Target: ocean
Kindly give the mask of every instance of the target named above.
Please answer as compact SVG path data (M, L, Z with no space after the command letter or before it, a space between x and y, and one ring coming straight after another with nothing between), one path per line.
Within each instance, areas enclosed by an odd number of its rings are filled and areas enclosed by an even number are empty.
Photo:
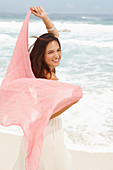
M56 68L56 74L60 81L75 84L81 86L83 90L83 97L78 103L74 105L64 113L62 115L64 129L65 141L67 146L71 149L79 150L83 150L91 152L113 152L113 15L88 15L66 14L48 14L55 25L59 31L60 36L60 40L62 47L62 58L60 66ZM0 14L0 83L4 77L11 58L18 35L24 21L25 15L13 14ZM30 19L29 30L29 46L34 42L34 38L31 38L32 35L38 36L46 32L45 26L41 20L37 18L32 16ZM14 133L20 135L24 134L20 128L16 126L11 126L6 128L0 126L0 132ZM62 32L63 29L67 29L71 32Z

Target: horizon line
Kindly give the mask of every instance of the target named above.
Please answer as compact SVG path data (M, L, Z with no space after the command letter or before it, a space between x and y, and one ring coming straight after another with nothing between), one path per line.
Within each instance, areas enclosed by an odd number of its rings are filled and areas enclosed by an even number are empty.
M54 12L56 13L52 12L46 13L49 15L55 14L56 15L113 15L113 13L64 13L60 12L58 13ZM0 14L5 14L3 15L7 14L6 15L8 14L13 15L17 14L18 15L26 15L27 13L13 12L5 12L1 11Z

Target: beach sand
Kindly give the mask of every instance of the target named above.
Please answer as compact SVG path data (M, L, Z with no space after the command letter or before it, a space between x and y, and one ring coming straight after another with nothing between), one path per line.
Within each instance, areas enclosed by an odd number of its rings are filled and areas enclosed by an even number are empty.
M74 168L74 170L113 170L113 153L90 153L82 151L78 151L70 150L72 156ZM13 165L16 160L18 153L21 140L22 137L20 136L15 135L11 134L4 133L0 133L0 170L12 170Z

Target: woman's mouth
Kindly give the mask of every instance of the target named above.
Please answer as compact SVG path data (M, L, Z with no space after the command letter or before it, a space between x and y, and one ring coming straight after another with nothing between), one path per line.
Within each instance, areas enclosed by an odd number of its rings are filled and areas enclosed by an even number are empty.
M59 61L59 59L55 60L52 60L53 62L58 63Z

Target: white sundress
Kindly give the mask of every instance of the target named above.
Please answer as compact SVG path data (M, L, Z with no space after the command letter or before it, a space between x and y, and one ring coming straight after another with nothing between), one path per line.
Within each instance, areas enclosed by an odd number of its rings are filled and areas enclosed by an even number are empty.
M64 135L62 123L62 119L59 117L58 117L51 119L47 124L47 125L44 131L44 139L42 151L38 169L36 167L36 170L69 170L73 170L72 163L72 159L70 154L68 150L65 145L64 140ZM13 168L13 170L25 170L25 157L26 155L24 151L23 144L21 144L20 147L20 151L16 162Z

